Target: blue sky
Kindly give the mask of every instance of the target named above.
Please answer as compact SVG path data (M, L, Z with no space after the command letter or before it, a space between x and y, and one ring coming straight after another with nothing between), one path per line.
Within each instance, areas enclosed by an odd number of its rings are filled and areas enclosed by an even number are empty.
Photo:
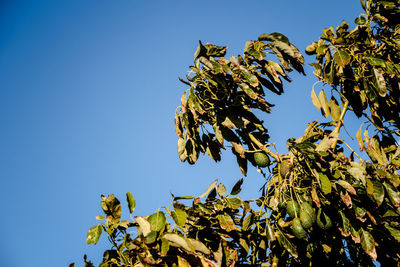
M98 265L104 250L111 247L104 239L95 246L85 244L87 230L96 223L95 216L100 214L100 195L112 193L124 201L126 192L131 191L137 202L136 215L148 215L171 202L170 190L176 195L201 194L216 177L229 188L242 176L233 157L225 152L222 162L215 164L207 157L202 157L194 167L181 163L176 152L176 137L173 127L173 116L181 95L187 89L176 77L185 77L199 40L219 45L228 45L228 56L242 53L245 41L257 38L260 33L283 32L302 52L312 40L317 40L323 28L340 24L343 18L350 22L362 12L358 1L323 1L311 0L302 2L289 0L273 1L204 1L68 0L0 0L0 173L2 181L0 200L2 204L0 254L1 266L67 266L71 261L82 267L82 257L85 253ZM273 114L262 115L273 141L278 143L278 147L283 153L286 138L301 136L307 123L322 117L311 104L310 89L315 81L311 67L306 66L306 77L292 73L293 82L285 87L286 93L282 96L267 95L267 99L276 105ZM243 198L255 198L264 179L252 167L244 185ZM312 58L306 56L306 62L311 64ZM125 204L122 211L128 214Z

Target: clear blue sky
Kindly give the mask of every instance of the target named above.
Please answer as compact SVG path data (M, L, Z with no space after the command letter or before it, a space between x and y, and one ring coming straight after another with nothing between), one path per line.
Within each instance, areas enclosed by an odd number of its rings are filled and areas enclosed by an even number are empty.
M36 266L67 266L71 261L82 267L82 257L85 253L98 265L104 250L111 247L104 239L95 246L87 246L85 242L87 230L96 223L95 216L101 213L99 203L101 194L113 193L124 202L126 192L131 191L137 202L136 215L149 215L161 206L171 203L170 190L176 195L201 194L216 177L230 188L241 175L234 159L226 152L221 163L215 164L207 157L202 157L195 167L180 163L176 150L176 137L173 127L173 116L181 95L186 88L176 77L186 75L199 39L219 45L228 45L228 55L242 53L245 41L257 38L260 33L282 32L303 51L310 42L317 39L324 27L340 24L343 18L350 22L362 11L357 0L323 1L318 0L300 1L289 0L209 1L63 0L0 0L0 174L2 183L0 199L2 206L0 225L0 265L17 267ZM285 139L302 135L306 123L321 117L311 103L309 90L315 81L311 67L306 66L307 78L293 73L294 82L285 86L286 94L280 97L266 96L275 106L274 113L263 117L272 139L284 153ZM244 185L243 198L255 198L264 180L252 167ZM307 63L311 63L312 58L306 57ZM127 214L126 204L122 213Z

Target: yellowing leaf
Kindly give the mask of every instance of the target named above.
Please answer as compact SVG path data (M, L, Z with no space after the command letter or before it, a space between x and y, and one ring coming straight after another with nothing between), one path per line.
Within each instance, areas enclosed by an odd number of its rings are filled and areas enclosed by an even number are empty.
M332 97L329 103L330 113L330 114L332 118L335 122L338 122L341 114L341 109L338 103L334 97Z
M151 227L150 223L144 218L140 216L136 216L135 219L138 224L139 224L140 230L145 238L148 234L150 234L151 230L152 230Z
M199 198L203 198L207 196L215 187L216 183L217 185L218 179L215 180L215 181L211 183L207 189Z
M176 246L181 247L190 252L194 252L192 248L191 244L189 245L185 238L177 234L172 233L168 233L163 235L163 238L171 242Z
M314 106L316 106L319 111L321 108L322 107L320 102L314 90L315 89L312 89L311 94L312 104L313 102Z
M349 54L342 50L337 50L334 54L334 59L339 66L343 67L348 64L350 63L351 57Z
M326 118L327 117L330 115L329 107L329 103L326 97L324 90L321 90L321 91L318 98L322 108L323 114Z
M87 244L92 244L90 243L97 244L102 233L102 227L99 223L99 225L94 226L89 229L86 240Z

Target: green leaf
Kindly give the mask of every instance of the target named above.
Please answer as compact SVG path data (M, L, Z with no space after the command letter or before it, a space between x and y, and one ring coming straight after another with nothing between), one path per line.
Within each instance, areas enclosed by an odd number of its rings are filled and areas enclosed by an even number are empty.
M375 79L376 87L378 90L378 92L381 97L385 97L386 95L386 82L382 72L375 68L373 68L373 71Z
M242 75L248 84L249 84L253 87L257 87L259 83L257 77L248 70L245 68L241 66L241 71Z
M354 187L349 183L343 180L338 180L340 181L336 181L336 183L343 187L343 188L351 194L354 195L356 195L356 191Z
M342 235L346 237L350 235L350 221L345 215L342 211L339 211L340 216L341 214L342 220Z
M227 197L224 198L224 199L226 202L228 207L232 209L236 209L240 208L240 207L242 203L242 201L240 197L233 198Z
M376 260L377 257L375 249L375 242L373 237L370 232L367 231L362 228L361 228L359 232L360 232L360 238L362 247L367 254L370 255L373 260Z
M187 105L187 93L186 91L182 94L181 99L181 105L184 107L188 106Z
M255 100L259 97L258 96L254 91L254 90L249 87L246 83L240 83L239 86L246 94L247 95L252 99Z
M224 140L222 134L222 133L219 126L216 124L213 125L213 131L214 129L215 136L219 143L223 146L224 142Z
M327 194L331 193L332 188L331 183L329 179L325 174L321 173L319 173L319 180L320 178L322 192L325 194Z
M330 115L329 107L329 103L328 101L325 93L324 90L321 90L321 91L318 98L322 108L323 114L326 118L327 117Z
M104 220L105 218L105 217L101 215L97 215L99 216L96 216L96 220Z
M173 201L181 200L181 199L185 200L192 199L195 197L193 196L179 196L177 197L173 197Z
M348 170L348 174L349 173L356 179L362 182L364 186L366 185L365 172L366 174L365 168L360 164L356 162L350 162L351 166Z
M247 254L249 251L249 246L246 240L242 238L240 238L239 241L239 243L241 246L246 252Z
M358 131L357 130L356 138L358 142L360 148L360 152L361 151L365 150L365 146L364 142L362 138L361 130L362 126L361 125Z
M398 214L394 211L390 209L386 211L384 215L381 216L384 217L397 217L400 215Z
M209 185L207 189L199 198L203 198L207 196L215 187L218 181L218 179L217 179Z
M374 66L385 67L386 65L386 61L382 59L373 57L372 56L368 56L363 58L371 65Z
M337 50L334 54L334 59L339 66L343 67L348 64L349 64L351 60L351 56L346 52L343 50Z
M103 227L99 224L90 228L88 232L86 240L87 244L92 244L90 243L97 244L102 233Z
M284 42L280 41L275 41L270 45L272 45L278 49L281 53L285 54L290 57L293 58L295 58L295 54L293 50L290 46L290 45Z
M175 211L172 211L171 215L173 219L178 226L183 226L186 222L187 218L187 214L184 210L177 208L175 208Z
M217 215L217 218L222 229L227 230L225 231L229 232L236 229L235 228L234 222L230 216L226 213L222 214Z
M161 211L160 211L150 215L147 219L147 220L150 224L153 231L157 231L158 232L164 229L166 223L166 219L165 214Z
M354 22L359 25L364 25L366 23L366 19L364 17L360 16L356 18Z
M380 182L376 181L372 181L373 187L373 197L379 206L381 205L384 199L385 193L385 192L384 188Z
M390 200L395 207L399 207L400 205L400 192L396 190L396 189L392 184L385 182L383 184L388 194Z
M313 103L315 107L317 107L318 110L321 110L322 107L320 102L313 88L311 92L312 103Z
M233 187L231 191L231 195L236 195L240 193L242 184L243 184L243 178L242 178L238 180Z
M120 221L119 220L121 216L121 206L119 200L112 194L110 194L107 198L103 198L103 199L101 202L101 206L103 210L106 214L107 215L111 216L114 219L118 221Z
M194 58L195 60L201 56L205 56L207 51L205 47L203 45L199 39L199 45L196 50L194 54Z
M385 228L389 231L393 238L395 238L400 244L400 230L393 227L392 227L386 223L385 226Z
M131 192L127 192L126 194L128 205L128 207L131 214L134 210L135 208L135 199L133 197Z
M224 185L222 183L218 185L216 190L217 190L218 195L221 197L226 193L226 189Z
M298 256L297 249L296 251L296 246L287 238L286 237L281 231L278 231L277 237L278 241L282 247L283 246L293 257L297 258Z
M341 109L336 99L332 96L330 102L329 101L330 114L333 120L333 121L338 122L340 118L341 113Z
M166 256L168 252L170 247L169 242L169 241L164 238L162 238L161 241L161 251L160 251L162 256Z
M289 39L284 35L280 33L276 32L269 34L261 34L258 38L258 40L263 41L281 41L287 44L289 44Z
M333 84L335 76L335 66L334 61L331 61L327 62L324 68L324 78L325 82L331 85ZM330 55L329 51L328 54Z
M196 94L193 89L194 88L190 88L189 98L188 103L189 103L189 107L196 110L197 111L201 111L202 109L201 105L197 98Z
M317 145L315 149L315 151L319 152L323 152L328 150L334 143L337 138L333 138L329 136L325 136Z
M195 239L189 238L185 239L188 241L189 241L196 251L200 252L207 255L211 254L211 251L200 241Z
M191 248L193 247L189 245L185 238L177 234L171 233L167 233L163 235L163 238L171 242L177 246L182 248L190 252L194 252L194 249Z
M275 241L276 237L275 238L275 233L272 226L269 221L266 221L266 235L268 240L271 241Z
M253 222L254 215L255 214L251 213L243 220L242 225L242 229L243 231L247 231L251 226Z
M226 46L218 46L210 44L207 44L203 46L206 48L207 52L207 56L212 57L221 57L225 56L227 48Z
M144 237L146 237L149 233L150 235L151 229L152 231L150 223L144 218L140 216L136 216L135 219L138 224L139 224L140 230Z

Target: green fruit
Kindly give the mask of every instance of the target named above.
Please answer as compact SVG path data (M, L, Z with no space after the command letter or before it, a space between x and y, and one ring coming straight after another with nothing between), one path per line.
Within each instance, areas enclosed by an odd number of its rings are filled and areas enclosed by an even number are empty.
M262 152L258 152L254 153L254 158L255 162L258 167L263 168L269 165L270 165L270 160L268 156L264 153Z
M301 207L301 209L308 213L308 214L311 218L312 219L312 223L314 223L316 220L316 214L314 210L314 208L312 208L311 204L310 204L307 202L302 202Z
M290 172L289 164L289 160L286 160L282 161L279 165L279 172L282 178L285 178Z
M300 217L301 224L305 230L306 229L307 229L311 227L313 223L312 218L306 211L302 210L301 209L300 214L299 218Z
M329 229L332 225L332 222L328 215L320 209L319 210L317 216L317 223L320 228L324 230L325 230Z
M300 212L300 208L299 204L295 201L290 200L290 201L287 202L286 209L288 214L293 218L298 217Z
M304 238L306 235L306 233L302 226L301 222L299 218L294 218L292 222L291 228L295 236L300 239Z

